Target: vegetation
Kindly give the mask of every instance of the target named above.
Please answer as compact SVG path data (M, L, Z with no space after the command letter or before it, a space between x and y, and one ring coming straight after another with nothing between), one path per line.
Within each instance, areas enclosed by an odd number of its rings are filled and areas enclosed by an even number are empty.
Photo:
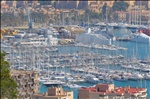
M5 13L1 14L1 24L4 26L16 26L27 25L28 21L27 15L26 15L22 12L20 12L16 15L15 15L12 13ZM31 15L31 17L35 24L36 23L44 23L48 21L49 17L48 15L43 13L44 12L32 12Z
M85 12L85 14L78 16L78 19L81 21L82 21L87 24L88 22L89 21L90 23L95 20L100 18L100 14L87 9ZM89 20L88 19L89 16ZM81 22L81 23L82 23L83 22Z
M123 1L117 1L116 3L116 0L113 4L113 7L112 8L114 12L117 11L126 11L129 6L129 4Z
M102 13L100 14L105 15L106 13L106 11L107 3L105 3L102 8Z
M39 5L50 5L52 1L50 0L51 1L46 0L48 1L37 1L41 4Z
M0 77L1 75L1 99L6 99L4 98L9 99L16 99L17 97L18 92L17 89L17 83L11 78L10 71L10 67L9 62L8 62L4 59L5 55L5 52L1 53L0 60L1 58L1 65L0 66L1 72Z

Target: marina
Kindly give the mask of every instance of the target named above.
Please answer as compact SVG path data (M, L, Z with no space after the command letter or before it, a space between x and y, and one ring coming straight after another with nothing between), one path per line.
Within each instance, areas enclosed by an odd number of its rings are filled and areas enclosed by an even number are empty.
M32 70L37 70L40 76L39 80L41 84L39 88L41 93L49 87L55 83L55 85L63 85L67 89L72 89L77 94L77 89L86 86L92 86L98 83L113 83L119 86L132 85L133 81L139 83L135 86L149 88L149 79L150 81L149 73L150 67L149 60L150 54L149 44L131 42L113 41L114 46L110 45L116 49L113 49L108 45L93 46L80 44L74 45L61 46L33 45L21 45L23 44L13 46L7 45L2 45L2 49L5 50L7 49L7 53L6 60L10 61L11 67L15 69ZM148 97L150 92L148 88ZM107 49L108 46L111 50ZM138 58L134 57L138 56Z
M66 88L74 90L75 95L74 99L77 99L77 89L79 88L88 86L89 87L99 83L111 83L122 86L143 87L148 89L147 93L149 98L150 94L150 87L149 83L150 77L150 66L149 62L150 52L149 37L145 34L138 32L134 33L129 29L125 27L129 25L124 24L120 27L121 23L115 25L111 23L112 28L108 25L107 14L106 12L106 26L102 29L99 27L81 27L85 29L85 31L83 34L79 34L75 36L73 41L70 46L70 44L63 45L60 41L60 37L68 37L71 32L67 30L63 29L59 32L51 26L44 27L39 29L34 33L31 32L31 27L29 32L19 31L19 33L14 35L10 37L4 36L5 40L2 41L2 46L1 50L6 51L6 60L10 62L11 69L37 71L39 75L39 80L38 78L40 84L39 89L42 94L48 87L54 85L56 86L61 85ZM134 86L129 82L136 81L138 84ZM60 33L64 33L63 35ZM135 38L140 37L137 39Z
M2 98L35 99L90 99L150 99L150 1L126 1L122 0L104 1L89 1L91 0L83 1L59 0L41 1L37 0L35 1L2 1L1 18L2 23L1 26L1 63L2 61L1 69L3 74L2 85L3 85L2 92ZM5 89L12 89L9 91Z

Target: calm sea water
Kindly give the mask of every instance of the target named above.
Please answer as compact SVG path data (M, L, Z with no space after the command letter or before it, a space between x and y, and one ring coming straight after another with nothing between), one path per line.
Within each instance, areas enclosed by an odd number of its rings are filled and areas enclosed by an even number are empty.
M117 55L121 54L125 56L125 58L129 58L134 57L141 59L147 58L149 57L150 59L150 44L139 43L133 42L122 42L117 41L113 42L113 44L123 47L125 47L129 49L125 51L124 50L116 51L109 51L97 49L93 49L80 47L68 46L58 47L59 53L70 53L70 54L78 51L91 52L98 53L102 53L108 55ZM114 81L115 86L128 86L130 85L132 87L143 87L148 89L147 91L149 99L150 97L150 81L146 80L141 80L143 81L132 81L124 82ZM121 29L123 30L113 30L113 31L116 36L128 35L132 32L126 29ZM40 93L43 93L48 91L48 87L47 87L44 85L40 85L39 87ZM74 91L74 99L77 99L77 95L78 93L77 89L71 89L67 87L64 87L65 90L70 90ZM87 86L91 86L94 84L86 83L79 83L80 85ZM100 81L101 84L104 81Z

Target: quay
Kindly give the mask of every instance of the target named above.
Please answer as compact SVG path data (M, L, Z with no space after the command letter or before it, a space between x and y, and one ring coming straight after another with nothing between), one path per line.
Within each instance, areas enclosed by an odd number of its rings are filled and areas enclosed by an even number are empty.
M130 41L130 37L117 37L116 40L121 41Z

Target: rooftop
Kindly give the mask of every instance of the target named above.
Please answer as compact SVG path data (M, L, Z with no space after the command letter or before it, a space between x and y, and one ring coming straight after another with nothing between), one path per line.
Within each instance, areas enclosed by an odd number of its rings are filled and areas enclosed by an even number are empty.
M31 71L27 70L29 71L25 70L11 70L11 75L24 74L37 73L36 71Z
M97 91L96 87L81 88L78 90L86 90L91 92L95 92L100 94L102 95L109 94L107 95L114 94L119 95L123 95L127 93L128 94L134 95L141 92L146 92L147 89L145 88L141 88L135 87L137 88L132 88L129 86L127 87L115 87L114 90L108 91L109 90L103 91ZM104 87L104 86L108 86L111 84L97 84Z

